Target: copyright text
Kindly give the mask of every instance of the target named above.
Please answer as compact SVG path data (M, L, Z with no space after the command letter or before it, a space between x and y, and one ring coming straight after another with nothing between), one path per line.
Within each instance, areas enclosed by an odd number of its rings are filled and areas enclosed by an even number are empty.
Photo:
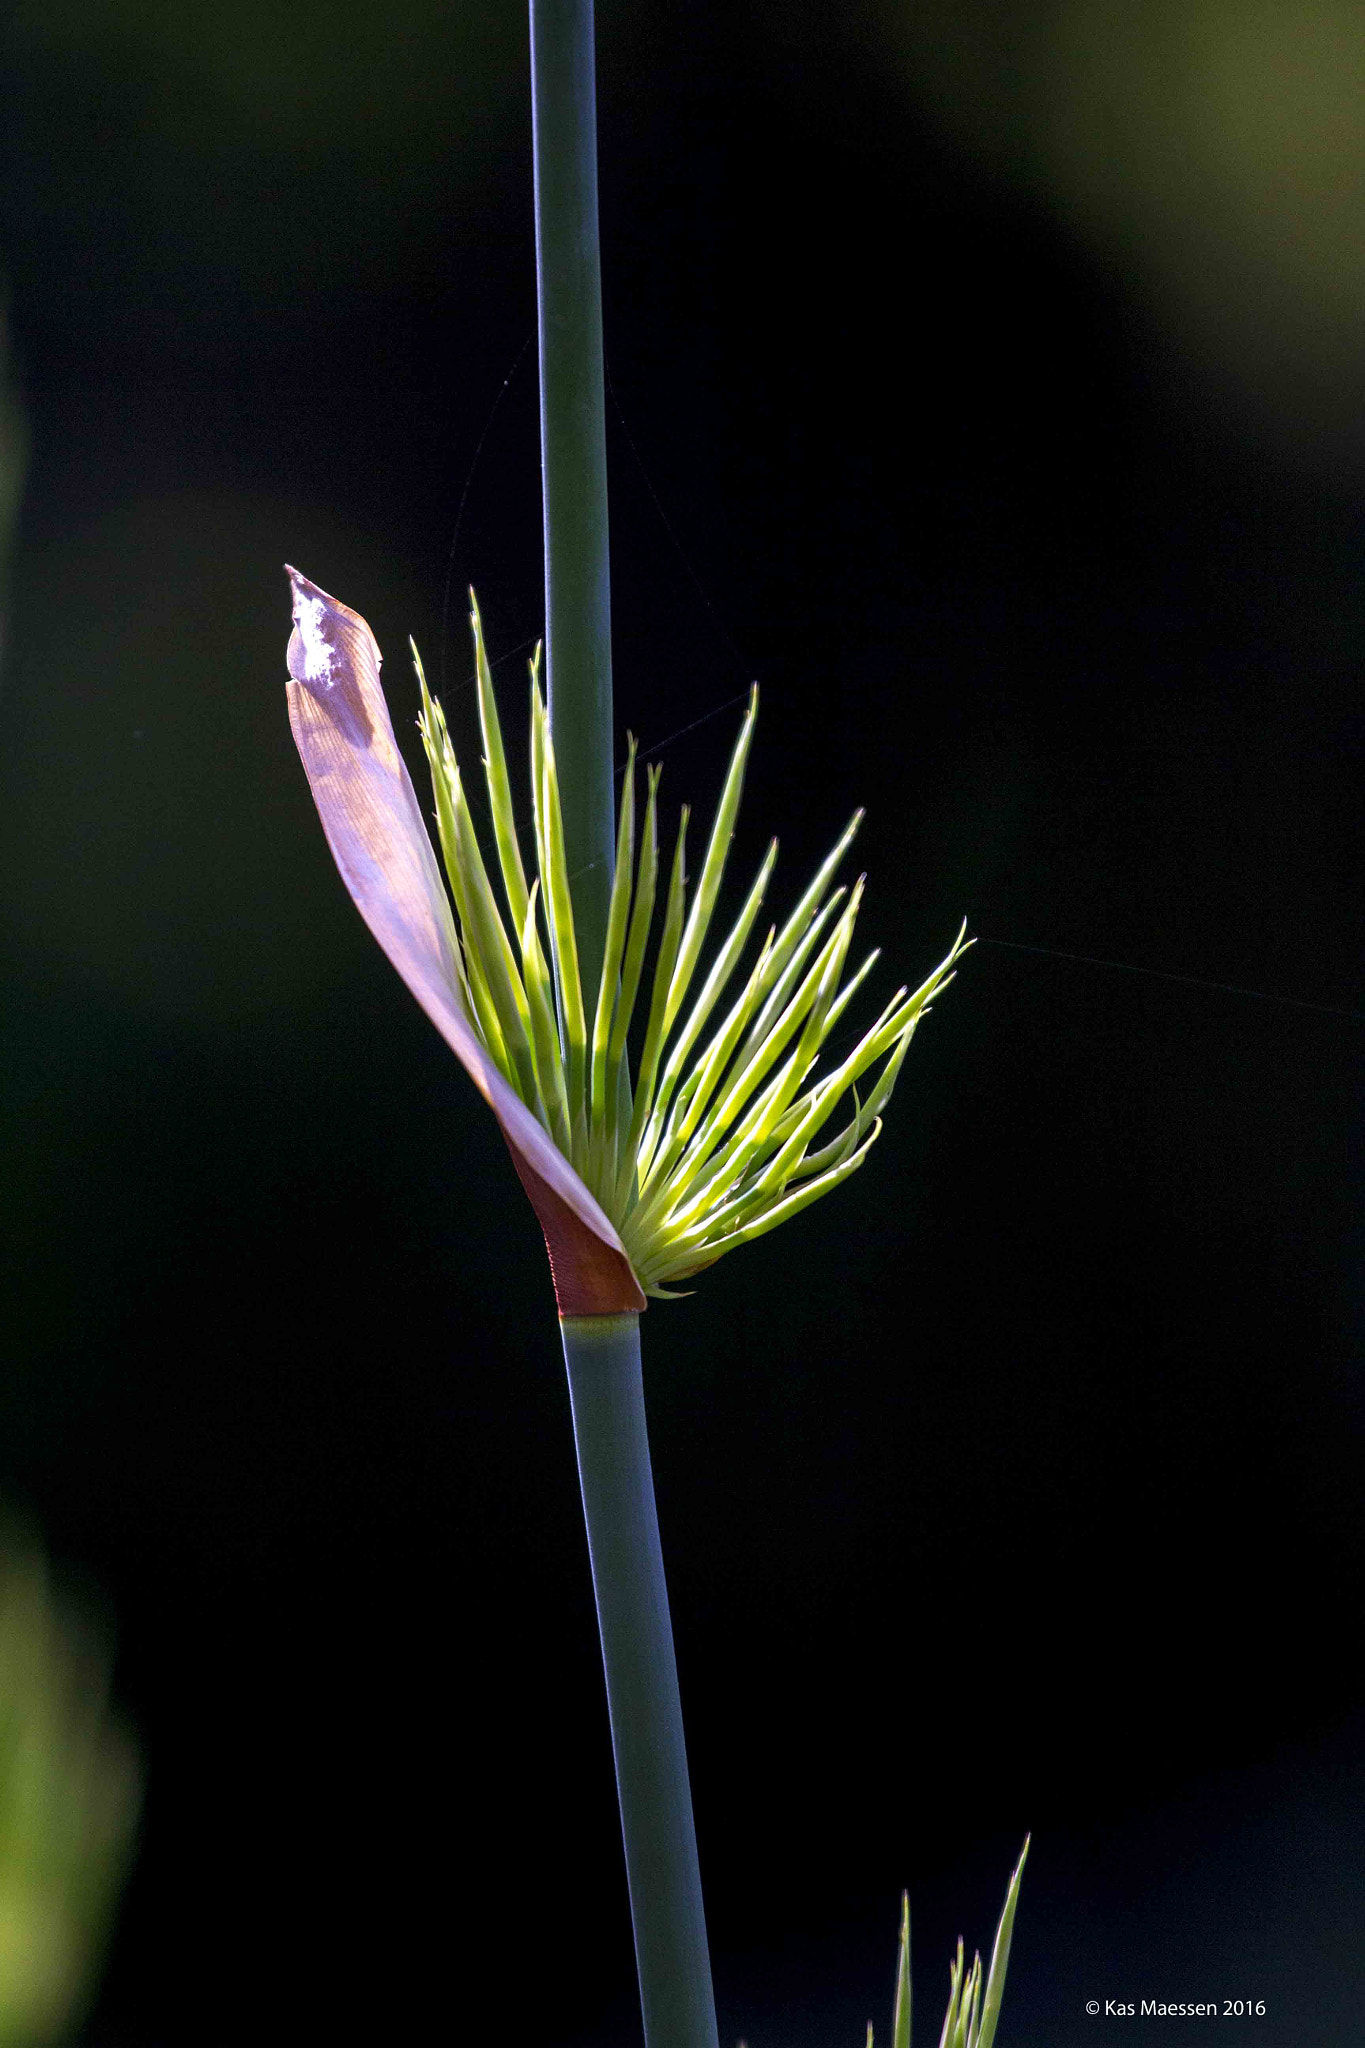
M1240 1997L1206 2000L1185 2000L1143 1997L1138 1999L1091 1999L1086 2001L1085 2011L1091 2017L1199 2017L1214 2018L1263 2017L1267 2013L1264 1999Z

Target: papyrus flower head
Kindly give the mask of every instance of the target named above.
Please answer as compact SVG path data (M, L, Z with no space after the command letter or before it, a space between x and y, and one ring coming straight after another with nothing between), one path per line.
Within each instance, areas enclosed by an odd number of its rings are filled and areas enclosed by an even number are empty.
M635 742L628 743L603 967L595 988L580 973L553 745L536 663L531 676L530 845L523 852L477 606L471 609L486 788L495 845L493 875L484 859L444 718L418 667L422 736L433 778L438 832L455 908L447 897L379 685L380 653L365 621L292 570L295 624L288 651L290 720L334 858L367 924L493 1109L545 1233L561 1314L610 1314L634 1309L821 1198L863 1164L917 1025L965 945L965 926L944 960L913 994L901 988L871 1025L832 1063L829 1042L877 954L844 977L863 885L834 886L834 875L860 823L858 812L781 926L771 926L742 971L777 856L772 841L732 929L716 944L711 930L742 791L758 700L753 690L694 887L684 870L688 812L683 810L666 882L659 862L658 769L647 770L643 819L638 818Z

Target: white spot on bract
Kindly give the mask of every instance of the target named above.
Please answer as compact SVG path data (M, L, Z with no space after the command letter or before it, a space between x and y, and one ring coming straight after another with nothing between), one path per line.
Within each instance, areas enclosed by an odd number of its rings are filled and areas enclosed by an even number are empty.
M335 669L336 655L325 634L326 603L323 598L296 590L295 623L303 642L305 658L305 680L330 689L336 680Z

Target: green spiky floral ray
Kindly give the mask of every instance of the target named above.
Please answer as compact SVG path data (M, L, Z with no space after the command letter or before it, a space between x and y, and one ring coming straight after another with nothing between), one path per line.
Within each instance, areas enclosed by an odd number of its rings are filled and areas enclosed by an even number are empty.
M1031 1842L1027 1837L1007 1890L988 1969L984 1977L979 1951L968 1969L963 1942L959 1939L956 1956L950 1966L949 1999L938 2048L993 2048L1002 2002L1021 1881ZM909 1898L903 1894L890 2048L912 2048L912 2020ZM869 2022L865 2048L875 2048L874 2029Z
M877 954L844 979L863 887L830 889L834 873L862 819L857 812L782 927L770 927L728 1008L721 1007L759 917L778 848L772 841L734 924L701 970L738 813L759 699L753 687L690 902L685 863L689 813L684 807L669 872L647 999L644 968L660 890L656 768L649 768L643 824L636 835L636 743L628 742L602 971L596 988L587 989L580 970L554 751L536 659L531 666L531 784L535 874L528 886L478 607L470 595L478 700L500 897L485 863L441 707L430 694L414 647L421 697L420 730L433 777L437 824L458 921L461 985L469 1017L498 1068L613 1221L645 1293L655 1297L820 1199L864 1163L917 1025L967 945L964 924L946 957L914 992L901 988L843 1059L818 1076L816 1064ZM646 1019L634 1077L628 1069L628 1038L637 1015ZM848 1118L833 1139L815 1142L842 1105Z

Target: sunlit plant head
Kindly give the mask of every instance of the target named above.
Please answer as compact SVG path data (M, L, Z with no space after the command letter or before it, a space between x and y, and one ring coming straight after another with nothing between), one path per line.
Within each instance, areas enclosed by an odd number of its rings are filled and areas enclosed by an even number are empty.
M413 800L378 685L379 653L364 622L294 572L291 719L333 851L363 915L494 1106L550 1241L562 1311L566 1302L550 1226L526 1171L545 1180L552 1154L557 1197L620 1255L639 1290L656 1297L815 1202L859 1168L876 1136L915 1029L967 943L963 927L945 958L913 993L901 987L861 1036L833 1038L877 953L846 973L863 886L833 879L862 819L857 812L784 921L753 942L778 848L771 842L731 930L716 939L712 927L736 820L759 701L753 689L694 885L685 876L689 813L684 807L670 859L661 864L657 767L646 770L642 816L634 740L627 747L604 957L595 986L587 987L579 962L553 743L536 660L531 672L529 840L522 844L477 604L471 607L485 784L496 858L486 863L442 710L418 666L422 736L434 783L437 825L456 915L432 895L430 842L413 842Z
M848 1052L816 1077L816 1064L878 953L844 976L864 883L833 887L833 877L862 819L857 812L783 924L771 926L742 969L775 864L778 841L772 840L731 929L713 939L713 920L737 817L759 703L752 689L695 885L685 878L689 809L683 808L664 883L658 832L659 769L647 768L642 821L638 815L635 741L628 739L605 953L598 985L589 990L580 975L553 745L536 659L531 666L530 789L535 878L528 889L479 611L470 595L486 790L502 891L501 904L483 860L441 707L430 694L414 647L422 705L420 728L433 778L439 835L457 911L468 1002L490 1055L613 1221L646 1294L658 1296L831 1191L860 1166L874 1141L914 1029L964 946L965 927L945 959L912 995L902 987ZM847 1118L833 1138L816 1143L841 1105ZM627 1051L636 1020L644 1027L633 1069Z

